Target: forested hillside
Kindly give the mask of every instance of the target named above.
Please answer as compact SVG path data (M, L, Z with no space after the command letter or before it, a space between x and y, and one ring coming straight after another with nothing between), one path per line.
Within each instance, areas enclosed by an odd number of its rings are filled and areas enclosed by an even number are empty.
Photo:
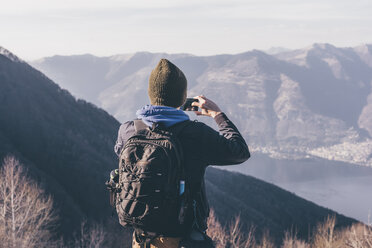
M12 60L5 56L0 55L0 132L2 136L0 154L1 158L10 153L14 154L32 168L32 172L38 180L43 181L48 191L54 195L55 201L60 208L62 230L71 230L74 225L80 224L81 219L85 217L96 219L107 217L111 211L106 201L108 196L104 184L110 169L114 167L116 163L113 148L116 132L120 123L104 111L82 100L77 100L66 91L62 89L41 73L20 60Z

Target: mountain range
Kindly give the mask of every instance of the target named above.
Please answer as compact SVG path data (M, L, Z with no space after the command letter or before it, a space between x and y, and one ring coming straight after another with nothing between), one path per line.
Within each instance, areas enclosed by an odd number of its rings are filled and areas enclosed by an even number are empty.
M220 55L203 57L186 54L155 54L144 52L106 57L97 57L92 55L58 56L49 57L30 62L33 66L43 72L62 87L69 90L74 96L87 100L104 109L121 121L133 119L137 109L148 103L147 94L147 85L149 74L161 57L168 58L183 70L188 80L188 96L203 94L217 102L221 107L234 121L248 140L254 152L266 154L271 158L286 159L321 158L372 167L372 93L371 89L372 77L372 46L368 45L352 48L338 48L328 44L315 44L307 48L276 53L272 55L257 50L235 55Z
M85 218L103 222L110 218L111 212L104 183L110 171L118 166L113 150L115 138L120 123L105 111L83 100L76 99L67 91L62 89L50 79L2 47L0 54L0 159L7 155L12 154L22 161L28 169L30 175L53 197L59 217L59 232L67 236L77 229L81 220ZM240 214L243 226L255 225L259 236L266 228L279 244L284 231L296 227L300 237L306 238L318 222L322 221L329 215L336 215L339 227L349 225L356 221L327 209L316 205L278 187L249 176L224 171L209 167L206 178L207 190L211 204L221 222L225 225L235 216Z
M350 48L340 48L327 44L315 44L298 50L278 49L264 52L256 50L234 55L196 56L188 54L173 54L140 52L132 54L98 57L92 55L54 56L30 62L33 66L39 69L77 97L88 100L112 114L120 121L134 119L136 110L148 103L147 86L149 74L161 57L168 58L184 71L188 80L189 96L203 94L217 102L239 128L245 137L254 156L245 164L226 168L259 178L277 185L317 203L366 222L372 207L372 198L368 196L372 190L372 156L372 95L371 91L372 75L372 45L366 45ZM191 118L198 119L216 127L211 120L190 114Z

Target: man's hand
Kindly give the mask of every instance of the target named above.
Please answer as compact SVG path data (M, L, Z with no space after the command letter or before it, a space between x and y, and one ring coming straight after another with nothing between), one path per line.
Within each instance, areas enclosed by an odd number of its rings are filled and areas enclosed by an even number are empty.
M219 107L212 101L206 98L205 96L201 95L202 96L198 96L194 97L194 99L198 99L199 102L194 102L193 101L192 106L196 106L200 108L202 110L200 111L194 111L195 114L200 115L210 116L214 118L217 115L221 113L221 111Z

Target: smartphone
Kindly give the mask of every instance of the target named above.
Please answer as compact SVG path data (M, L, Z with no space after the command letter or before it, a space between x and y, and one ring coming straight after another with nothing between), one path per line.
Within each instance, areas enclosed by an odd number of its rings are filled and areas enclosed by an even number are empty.
M196 106L192 106L190 105L194 102L198 102L198 99L191 98L187 98L185 104L184 102L184 106L183 104L180 109L184 111L198 111L198 107Z

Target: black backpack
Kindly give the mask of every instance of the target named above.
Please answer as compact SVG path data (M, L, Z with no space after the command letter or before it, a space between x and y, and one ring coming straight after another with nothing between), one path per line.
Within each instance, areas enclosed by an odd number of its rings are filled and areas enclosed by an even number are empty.
M149 236L153 238L160 235L169 236L177 236L190 230L192 223L188 223L192 216L192 209L188 181L186 178L183 162L183 154L181 145L177 137L179 131L191 121L180 122L169 129L165 129L158 127L149 128L140 120L134 120L135 134L128 139L121 152L119 162L119 178L116 191L115 200L115 205L120 224L124 226L132 226L136 231L136 233L141 232L143 236Z

